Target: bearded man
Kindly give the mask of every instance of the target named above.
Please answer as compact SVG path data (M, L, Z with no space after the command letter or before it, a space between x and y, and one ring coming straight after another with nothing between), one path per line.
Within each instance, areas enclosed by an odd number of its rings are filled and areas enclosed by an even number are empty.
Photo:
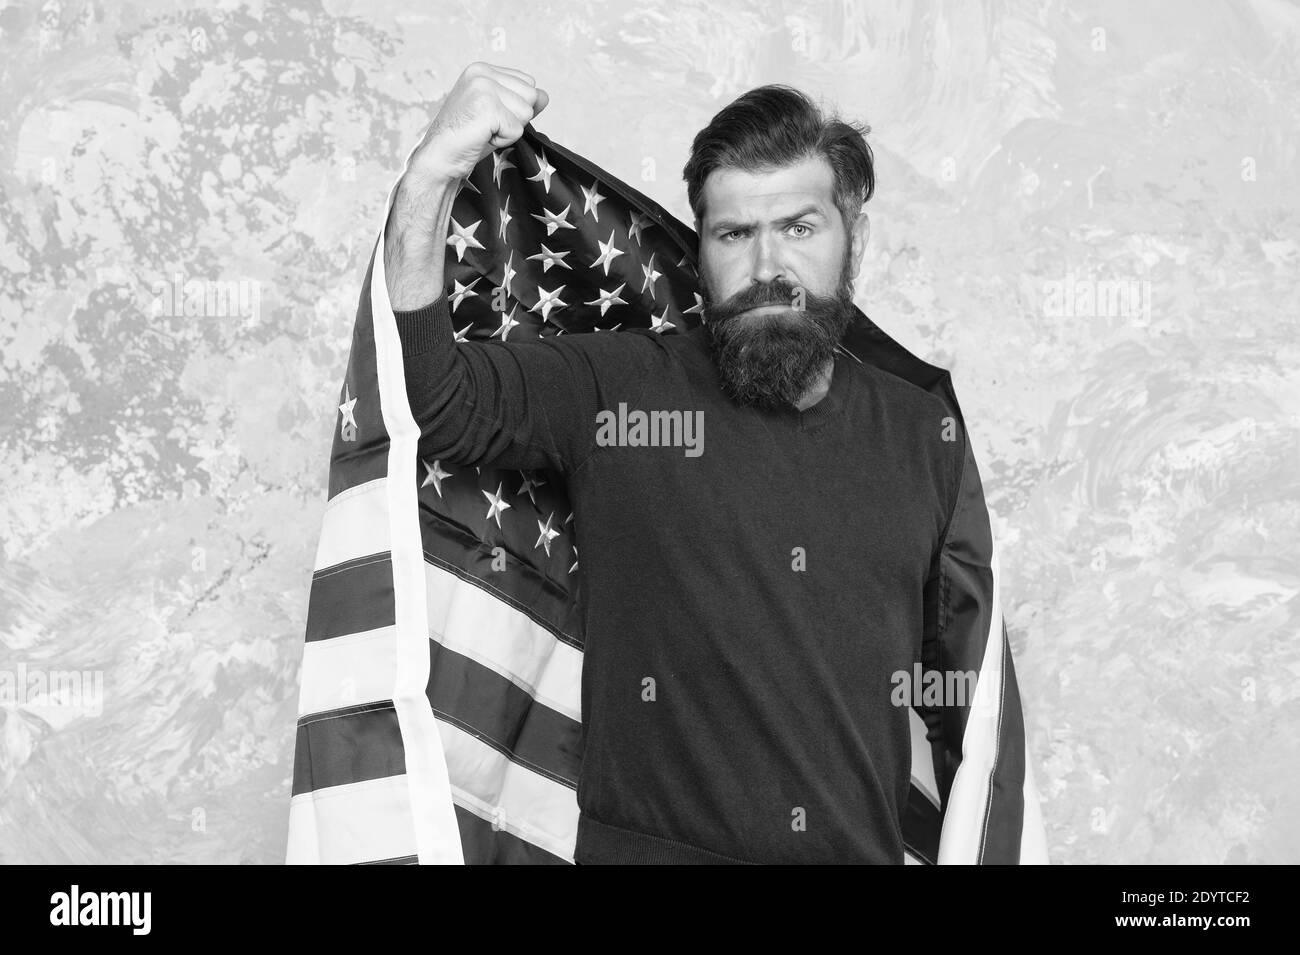
M514 143L549 99L522 71L475 63L461 75L408 163L383 234L386 284L401 338L411 410L421 429L420 456L468 466L553 470L564 474L573 505L584 578L585 650L581 694L583 752L575 861L582 863L901 863L911 760L910 711L891 691L922 662L941 667L943 629L975 605L942 569L963 562L953 520L979 486L941 398L850 354L841 342L857 315L852 288L867 245L875 174L865 126L826 117L806 95L783 85L753 89L722 109L695 138L684 176L698 240L704 323L686 333L662 335L654 328L513 342L457 341L443 282L451 205L460 184L491 151ZM665 441L609 441L611 414L675 414L701 423L694 454Z

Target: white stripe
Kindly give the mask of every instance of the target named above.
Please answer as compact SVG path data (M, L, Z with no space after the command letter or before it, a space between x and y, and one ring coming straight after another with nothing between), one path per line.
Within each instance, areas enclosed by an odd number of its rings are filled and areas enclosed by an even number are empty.
M927 737L927 726L915 709L909 709L912 756L911 781L929 800L936 809L941 809L941 802L938 793L938 787L934 772L933 760L934 756L932 747Z
M915 857L910 853L905 851L904 865L923 865L925 864Z
M1003 650L999 572L996 545L991 536L990 568L992 577L989 630L975 693L962 742L962 759L954 778L941 832L938 864L976 864L986 822L986 809L990 795L990 776L995 762L1002 711L1001 700L1003 688L1002 658ZM992 520L988 531L992 535Z
M575 790L511 761L496 749L455 725L439 720L438 725L457 802L485 819L494 820L527 841L572 862L577 831L578 809Z
M403 742L411 805L420 807L414 818L419 860L422 864L464 864L464 857L445 761L435 719L426 695L430 664L425 573L416 484L416 455L419 430L411 414L404 379L402 347L387 292L384 259L386 225L401 177L392 185L373 257L371 295L381 410L390 439L387 490L393 564L397 658L393 698Z
M303 657L298 715L303 716L357 704L389 699L392 692L396 661L396 630L389 626L369 631L327 639L306 642Z
M469 657L515 683L541 703L580 723L582 654L528 616L477 585L441 567L426 563L429 636L446 648Z
M407 780L402 775L321 789L295 796L291 799L287 864L352 864L382 861L416 854Z
M380 478L341 492L327 503L314 568L320 570L334 566L345 561L390 551L390 543L386 479Z

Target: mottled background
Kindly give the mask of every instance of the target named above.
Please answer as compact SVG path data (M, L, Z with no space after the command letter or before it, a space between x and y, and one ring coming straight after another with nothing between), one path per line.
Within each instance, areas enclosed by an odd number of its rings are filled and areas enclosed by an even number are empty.
M283 859L301 642L336 403L358 291L389 185L442 94L471 59L527 69L553 97L536 126L689 219L680 172L692 134L737 93L766 82L791 82L872 123L879 183L858 303L920 357L951 368L972 431L1001 545L1005 600L1054 862L1300 862L1297 601L1300 542L1300 344L1297 334L1300 10L1291 2L615 2L91 3L53 0L0 6L0 676L68 672L87 681L11 697L0 706L0 862L276 862ZM173 315L162 282L235 283L237 307Z

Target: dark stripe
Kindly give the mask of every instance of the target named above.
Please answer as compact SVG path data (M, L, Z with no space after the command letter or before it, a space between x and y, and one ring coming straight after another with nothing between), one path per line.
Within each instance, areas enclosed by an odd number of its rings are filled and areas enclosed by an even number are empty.
M904 809L901 825L904 844L918 859L932 865L937 863L942 821L942 815L925 794L916 785L910 785L907 803Z
M330 787L399 775L405 772L404 751L396 712L390 700L354 706L302 718L298 720L292 794L297 795Z
M305 640L309 642L390 626L395 623L395 610L391 554L384 553L346 562L315 572L311 582Z
M435 714L485 741L513 760L566 785L576 787L581 765L581 724L534 700L527 692L489 668L430 640L431 663L427 694Z
M582 650L582 630L580 606L572 594L540 572L527 561L508 551L504 554L505 570L494 570L492 548L448 514L482 518L483 499L478 487L452 487L449 481L443 484L443 499L426 496L434 493L432 486L422 490L420 503L422 543L426 560L455 574L523 613L570 645ZM483 584L490 581L490 590Z
M1024 815L1023 788L1025 773L1025 736L1018 688L1004 623L1002 660L1003 674L1003 689L1000 704L996 761L991 775L984 834L980 852L980 863L985 864L1018 864Z
M376 367L377 363L370 298L374 256L374 250L361 289L345 378L338 388L336 405L333 409L332 445L328 482L328 499L343 491L386 475L389 440L383 424ZM343 415L337 406L344 403L345 385L347 397L357 399L351 410L357 426L354 441L343 441Z
M418 856L414 855L405 856L360 863L354 863L358 865L411 865L418 864Z
M331 500L340 493L365 483L386 477L388 470L387 455L389 443L386 436L370 445L360 447L356 444L342 442L340 435L340 428L336 422L335 435L336 451L330 466L328 484L327 500ZM342 420L336 409L336 417Z
M504 829L494 829L491 822L457 805L455 811L460 831L465 862L468 865L507 864L540 865L565 865L568 861L526 841Z

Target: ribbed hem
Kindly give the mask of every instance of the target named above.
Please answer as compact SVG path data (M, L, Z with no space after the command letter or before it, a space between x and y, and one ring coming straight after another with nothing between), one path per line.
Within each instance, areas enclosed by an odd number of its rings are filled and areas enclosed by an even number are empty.
M447 296L443 294L426 306L411 311L394 311L398 331L404 357L422 354L451 346L454 340L454 333Z
M575 850L575 861L581 864L689 864L716 865L754 864L699 848L689 844L601 823L592 819L585 813L580 813Z

